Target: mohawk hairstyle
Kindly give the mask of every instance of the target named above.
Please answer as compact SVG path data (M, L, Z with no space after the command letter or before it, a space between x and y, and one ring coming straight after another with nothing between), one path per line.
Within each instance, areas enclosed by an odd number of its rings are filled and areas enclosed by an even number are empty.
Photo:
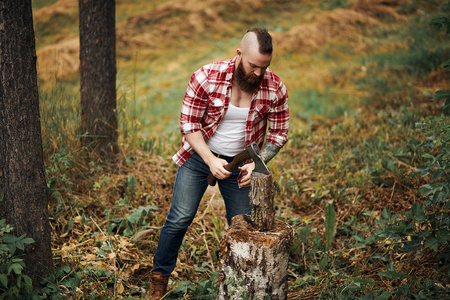
M259 45L259 50L261 54L272 54L273 50L272 42L272 38L267 29L258 27L254 27L250 29L246 32L252 32L256 34Z

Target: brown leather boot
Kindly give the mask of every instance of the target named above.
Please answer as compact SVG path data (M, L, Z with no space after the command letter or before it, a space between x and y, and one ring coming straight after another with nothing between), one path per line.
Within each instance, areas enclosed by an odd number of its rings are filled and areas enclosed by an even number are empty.
M169 276L165 277L162 276L162 273L158 272L152 272L150 276L150 287L146 296L146 299L156 300L160 300L166 294Z

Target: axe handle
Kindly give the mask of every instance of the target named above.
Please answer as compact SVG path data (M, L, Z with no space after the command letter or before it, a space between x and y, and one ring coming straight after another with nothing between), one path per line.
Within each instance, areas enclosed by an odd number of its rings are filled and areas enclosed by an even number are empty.
M231 162L224 166L225 169L231 172L237 168L241 163L251 158L250 154L247 149L235 155ZM217 179L212 175L214 174L210 174L207 178L208 184L212 186L215 186Z

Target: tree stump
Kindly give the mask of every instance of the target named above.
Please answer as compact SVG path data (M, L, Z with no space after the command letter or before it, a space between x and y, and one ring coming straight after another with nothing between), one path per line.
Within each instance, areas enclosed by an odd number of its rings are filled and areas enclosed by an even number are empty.
M275 190L271 175L252 176L252 186L250 194L250 201L252 208L251 216L245 215L235 216L232 220L231 225L225 234L220 244L219 259L219 288L217 296L217 300L228 299L270 299L274 300L287 299L287 276L289 256L289 250L292 243L294 231L289 225L274 218L273 198Z

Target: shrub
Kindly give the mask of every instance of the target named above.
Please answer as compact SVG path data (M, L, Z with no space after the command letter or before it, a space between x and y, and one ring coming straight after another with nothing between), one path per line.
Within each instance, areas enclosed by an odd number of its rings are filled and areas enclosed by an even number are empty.
M22 273L25 266L25 264L18 250L24 250L25 245L33 243L33 239L28 238L24 235L17 237L11 233L14 228L10 225L5 223L5 219L1 219L0 222L0 295L1 293L0 299L10 299L21 298L29 295L33 288L32 281L30 277Z

